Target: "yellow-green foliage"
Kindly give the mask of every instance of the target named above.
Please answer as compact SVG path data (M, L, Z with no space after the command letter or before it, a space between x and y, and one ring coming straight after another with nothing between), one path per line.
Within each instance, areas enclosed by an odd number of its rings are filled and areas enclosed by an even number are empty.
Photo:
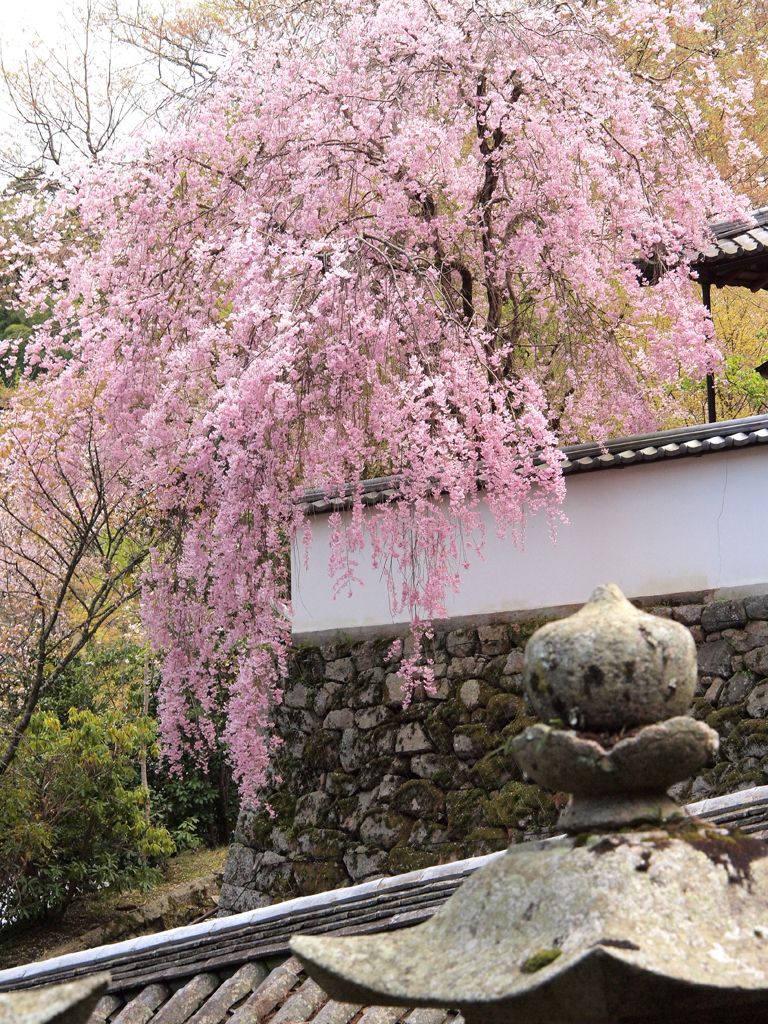
M154 748L154 724L148 717L129 721L123 716L71 709L65 728L56 715L37 712L11 769L0 780L0 928L27 919L62 914L74 898L107 887L113 891L156 881L155 863L175 851L169 831L147 824L144 811L146 793L140 786L136 760L142 747Z

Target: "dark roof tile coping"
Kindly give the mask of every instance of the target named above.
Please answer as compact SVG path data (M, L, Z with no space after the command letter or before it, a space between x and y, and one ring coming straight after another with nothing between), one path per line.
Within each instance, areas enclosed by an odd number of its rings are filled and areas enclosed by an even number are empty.
M565 475L608 468L620 468L639 463L714 453L733 447L768 444L768 414L732 420L673 428L668 430L564 446L560 449L564 457L562 468ZM300 501L308 514L325 514L352 508L355 487L347 484L342 495L328 498L322 488L307 490ZM403 475L395 475L360 481L363 504L373 505L397 496ZM482 486L485 478L478 476L478 486Z

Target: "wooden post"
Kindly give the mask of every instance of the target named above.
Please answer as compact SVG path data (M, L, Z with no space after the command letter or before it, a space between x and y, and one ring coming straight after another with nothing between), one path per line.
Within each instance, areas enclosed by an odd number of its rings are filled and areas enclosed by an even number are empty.
M714 381L714 373L709 373L706 378L707 390L708 422L712 423L717 421ZM711 316L711 286L709 282L702 282L702 294L705 307Z

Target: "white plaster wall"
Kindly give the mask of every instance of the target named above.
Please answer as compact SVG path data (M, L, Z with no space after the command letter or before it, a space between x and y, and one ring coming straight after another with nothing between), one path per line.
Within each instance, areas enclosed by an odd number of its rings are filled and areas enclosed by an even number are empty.
M768 581L768 447L756 446L715 454L588 472L568 477L564 512L570 524L558 526L556 545L551 542L545 515L540 514L528 521L524 550L498 538L489 512L485 508L486 542L483 561L472 555L459 595L448 594L447 610L450 617L516 611L585 602L595 585L612 580L630 597L750 585ZM404 619L392 617L385 585L364 552L356 556L364 585L333 599L328 567L328 517L312 518L313 541L308 569L303 566L303 549L294 552L292 572L293 630L297 633L393 624Z

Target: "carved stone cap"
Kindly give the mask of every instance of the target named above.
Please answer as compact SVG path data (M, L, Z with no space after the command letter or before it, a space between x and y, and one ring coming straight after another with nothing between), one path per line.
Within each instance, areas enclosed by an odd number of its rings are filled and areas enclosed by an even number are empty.
M597 588L586 605L570 617L541 627L532 636L525 650L524 684L534 710L545 723L567 729L614 731L649 724L684 714L694 696L697 674L696 651L692 636L685 627L673 621L652 616L635 608L612 583Z

